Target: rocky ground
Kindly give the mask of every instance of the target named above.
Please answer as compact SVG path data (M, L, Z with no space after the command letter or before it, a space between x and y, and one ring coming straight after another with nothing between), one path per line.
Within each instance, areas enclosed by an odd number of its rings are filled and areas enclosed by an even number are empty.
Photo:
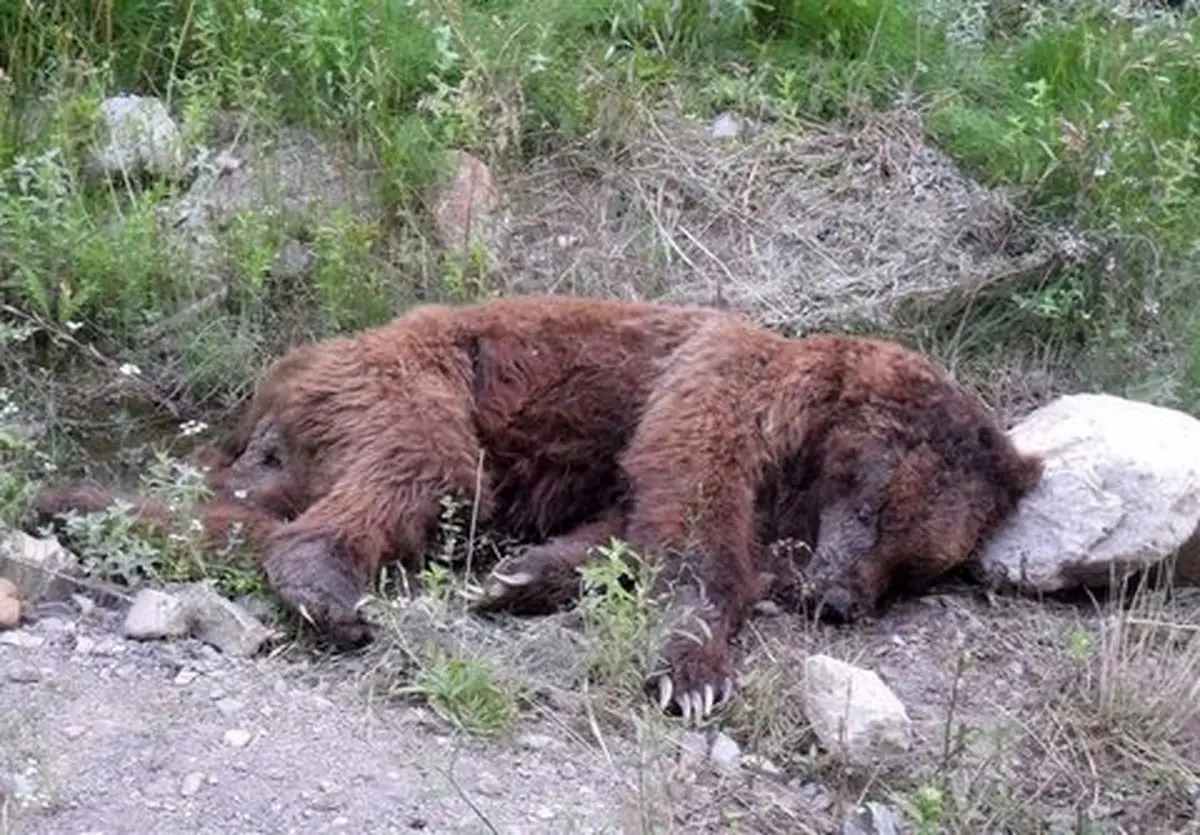
M618 832L625 776L592 748L574 741L548 721L531 721L510 741L483 744L459 738L421 707L372 705L338 665L230 658L194 640L146 644L119 637L117 615L99 610L91 616L49 616L25 628L0 634L0 697L5 719L0 735L6 833L195 833L339 831L356 832Z
M241 832L844 832L918 831L920 798L943 797L930 832L1078 832L1081 820L1104 832L1200 832L1200 755L1194 711L1168 710L1186 682L1189 641L1133 641L1135 624L1152 618L1144 603L1121 619L1086 606L990 598L961 587L900 604L882 619L850 629L819 628L787 613L759 617L742 638L742 697L717 727L691 733L634 702L597 710L582 685L568 682L558 698L527 706L510 734L489 741L463 735L417 702L383 698L366 686L368 658L325 658L292 646L251 660L222 654L197 640L138 641L122 638L120 611L55 604L18 629L0 633L0 830L6 833ZM900 698L912 722L912 749L856 768L840 765L818 749L803 711L803 658L816 651L876 670ZM1155 624L1178 624L1177 638L1200 628L1200 597L1185 592L1152 612ZM1113 641L1113 624L1124 624L1125 639ZM475 626L501 639L503 627ZM1174 714L1185 726L1167 727Z

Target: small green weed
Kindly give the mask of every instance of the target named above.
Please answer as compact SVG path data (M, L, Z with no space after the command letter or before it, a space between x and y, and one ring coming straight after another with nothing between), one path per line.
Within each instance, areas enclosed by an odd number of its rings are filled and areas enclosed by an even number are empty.
M658 608L651 594L653 586L653 567L637 558L625 543L615 540L601 550L601 557L581 569L583 593L579 606L591 650L590 667L592 680L622 691L638 692L653 659L653 632Z
M916 835L936 835L944 831L944 823L946 819L945 798L942 790L933 785L921 785L909 796L899 798L901 806L912 825Z
M509 730L518 712L517 696L510 687L500 680L488 664L480 660L442 653L437 653L425 659L416 674L410 692L423 697L439 716L465 732L486 737L497 737Z

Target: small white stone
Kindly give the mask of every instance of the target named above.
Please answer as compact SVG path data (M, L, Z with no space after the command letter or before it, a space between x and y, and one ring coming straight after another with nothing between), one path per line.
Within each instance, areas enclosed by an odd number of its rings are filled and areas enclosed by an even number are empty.
M911 721L903 704L875 673L824 655L813 655L806 659L803 697L805 714L823 747L848 762L857 765L864 765L876 761L880 756L909 750L911 746Z
M732 773L737 771L740 765L741 753L739 745L725 733L719 732L714 740L709 755L710 760L715 768L722 773Z
M250 732L244 729L231 729L226 731L223 738L225 743L231 747L240 748L245 747L250 741L252 736Z
M204 774L197 772L193 772L188 774L184 777L181 785L180 794L184 797L191 797L197 794L203 785L205 780Z
M142 589L137 594L124 620L123 633L126 637L137 640L147 640L182 637L188 633L188 613L184 602L177 597L154 589Z

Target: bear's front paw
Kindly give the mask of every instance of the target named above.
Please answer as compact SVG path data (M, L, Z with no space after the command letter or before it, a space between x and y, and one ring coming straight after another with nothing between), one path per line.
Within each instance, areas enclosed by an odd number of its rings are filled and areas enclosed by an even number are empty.
M578 600L581 592L581 579L576 560L554 547L537 546L529 549L522 554L504 559L494 569L485 582L483 596L473 605L477 612L505 611L518 615L544 615L566 608Z
M333 644L337 649L345 651L356 650L371 642L373 638L373 628L358 611L356 599L339 599L330 594L329 588L284 582L274 586L278 596Z
M287 548L275 546L263 561L268 581L282 601L297 612L336 647L342 650L358 649L373 640L373 629L360 612L363 584L356 576L353 565L347 560L337 558L334 549L315 539L290 544Z
M692 618L695 629L676 627L670 631L659 654L659 662L647 682L648 694L657 701L661 710L672 713L677 710L686 723L701 723L728 704L735 691L726 636L698 618Z

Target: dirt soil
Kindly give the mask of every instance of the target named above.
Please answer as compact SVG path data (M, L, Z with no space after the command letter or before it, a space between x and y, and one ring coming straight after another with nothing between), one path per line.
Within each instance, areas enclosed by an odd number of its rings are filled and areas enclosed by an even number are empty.
M574 743L546 722L528 721L511 741L485 744L458 737L420 706L371 706L344 665L228 658L197 642L142 643L121 639L115 613L89 618L49 618L0 637L0 699L5 720L0 728L0 771L18 795L5 801L12 833L286 833L312 831L389 832L617 832L621 776L595 751Z
M296 650L253 660L226 657L194 641L140 643L119 637L120 613L97 610L86 616L62 611L0 636L0 783L4 833L455 832L835 832L864 796L897 807L921 786L944 786L960 800L962 816L928 832L1071 832L1082 818L1106 832L1200 832L1200 728L1193 725L1144 744L1130 718L1097 709L1094 677L1102 658L1145 713L1177 674L1171 642L1124 660L1103 639L1105 619L1087 607L993 598L960 587L899 605L877 622L841 629L815 626L790 613L757 617L742 638L740 701L719 722L741 747L742 767L732 774L707 761L704 739L633 701L598 712L567 664L558 697L525 709L510 735L492 742L465 737L417 703L381 699L364 687L367 658L319 658ZM815 650L876 669L906 705L917 732L915 750L866 773L850 773L815 749L800 707L802 658ZM1200 629L1200 594L1181 594L1157 619ZM479 623L471 630L512 649L503 625Z

